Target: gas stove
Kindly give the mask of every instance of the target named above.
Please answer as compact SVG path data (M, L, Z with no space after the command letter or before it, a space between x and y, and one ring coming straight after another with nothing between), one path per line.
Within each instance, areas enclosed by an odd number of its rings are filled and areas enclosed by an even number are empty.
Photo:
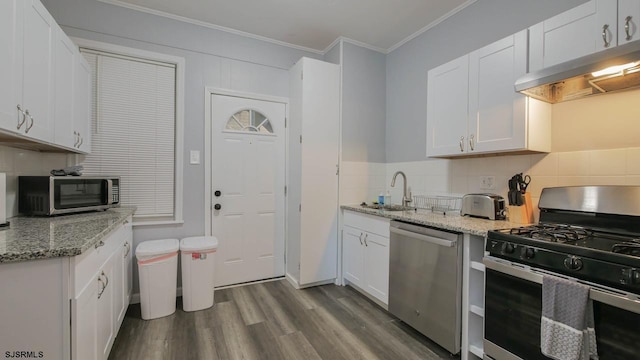
M487 238L487 250L491 256L513 262L562 274L586 281L640 294L640 223L640 211L635 204L628 205L630 201L640 203L640 187L612 186L587 186L583 187L544 188L540 201L540 224L509 229L490 231ZM626 200L617 204L610 204L610 198Z

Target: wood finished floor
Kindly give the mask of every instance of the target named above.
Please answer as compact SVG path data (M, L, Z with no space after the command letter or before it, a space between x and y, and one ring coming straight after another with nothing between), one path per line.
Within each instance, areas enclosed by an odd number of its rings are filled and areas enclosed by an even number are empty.
M383 359L459 359L453 356L351 288L332 285L325 285L297 291L285 280L277 281L215 291L215 305L210 309L194 312L182 312L179 298L177 313L164 318L148 321L141 320L139 305L131 305L111 351L109 359L290 359L296 360Z

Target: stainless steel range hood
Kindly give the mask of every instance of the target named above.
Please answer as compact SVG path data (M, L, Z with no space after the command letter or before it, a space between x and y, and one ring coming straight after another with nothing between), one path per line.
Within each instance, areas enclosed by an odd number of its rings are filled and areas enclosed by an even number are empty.
M516 81L515 90L529 96L546 102L553 103L576 99L588 96L636 88L640 87L640 41L635 41L587 56L529 73Z

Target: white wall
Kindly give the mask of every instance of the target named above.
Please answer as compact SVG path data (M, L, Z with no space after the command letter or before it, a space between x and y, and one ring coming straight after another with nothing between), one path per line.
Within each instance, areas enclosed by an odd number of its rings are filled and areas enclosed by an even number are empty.
M386 81L386 64L385 55L344 41L342 59L342 161L351 161L385 162Z
M180 238L204 234L205 223L204 212L205 201L203 197L205 180L204 163L209 161L209 154L204 154L204 126L205 122L204 95L205 86L284 97L288 97L288 70L302 55L318 59L320 55L290 48L137 11L93 0L43 0L44 4L68 35L186 58L185 86L184 163L184 225L134 227L134 246L145 240L167 238ZM200 150L202 155L200 165L188 165L189 150ZM137 273L134 288L137 293Z

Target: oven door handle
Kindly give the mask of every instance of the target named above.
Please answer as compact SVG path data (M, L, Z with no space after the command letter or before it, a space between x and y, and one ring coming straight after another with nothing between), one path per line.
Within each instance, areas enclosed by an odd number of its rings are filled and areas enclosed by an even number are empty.
M620 294L617 294L611 291L591 287L590 292L590 297L593 301L597 301L611 306L629 311L640 315L640 299L632 299ZM542 284L543 279L543 275L530 270L495 261L486 257L482 260L487 269L488 268L496 271L538 284Z

